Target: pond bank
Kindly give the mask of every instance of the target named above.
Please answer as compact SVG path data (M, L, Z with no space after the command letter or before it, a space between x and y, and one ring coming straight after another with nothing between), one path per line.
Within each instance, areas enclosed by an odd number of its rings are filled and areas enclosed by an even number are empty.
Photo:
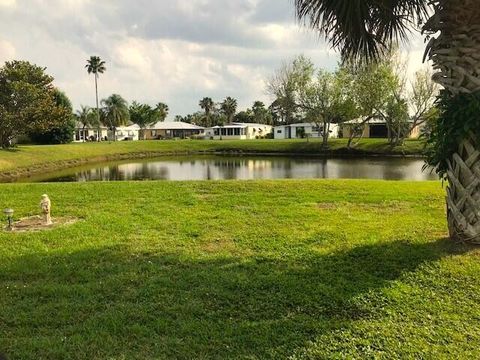
M296 156L353 157L367 157L371 156L394 157L421 157L423 150L423 142L416 140L408 140L404 146L391 148L384 140L372 139L366 139L359 143L355 149L348 149L346 139L332 139L327 150L323 149L320 141L290 140L213 141L151 141L104 143L93 143L58 145L42 146L23 146L7 151L0 151L0 181L5 182L32 175L85 165L110 161L153 158L162 156L183 155L223 155Z

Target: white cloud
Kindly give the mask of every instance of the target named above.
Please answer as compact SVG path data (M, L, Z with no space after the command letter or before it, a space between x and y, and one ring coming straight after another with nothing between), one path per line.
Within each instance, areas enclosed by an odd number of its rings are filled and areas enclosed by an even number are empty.
M16 54L16 50L12 43L6 40L2 40L0 37L0 62L3 62L2 63L6 61L12 60L14 59Z
M15 58L28 60L48 68L48 72L54 76L56 84L67 93L77 108L80 104L94 105L93 78L87 74L84 68L86 60L90 55L100 55L107 63L107 72L101 76L99 86L101 96L105 97L113 93L119 93L129 101L136 100L152 103L163 101L170 105L172 118L175 114L184 114L198 110L198 100L207 95L220 102L226 95L237 98L242 109L258 99L266 101L264 81L282 62L302 53L312 58L317 65L333 69L339 56L312 32L295 24L292 0L138 0L134 2L125 0L23 0L21 8L14 0L0 0L0 62ZM417 55L423 44L416 41L412 46L411 69L421 64L421 57Z

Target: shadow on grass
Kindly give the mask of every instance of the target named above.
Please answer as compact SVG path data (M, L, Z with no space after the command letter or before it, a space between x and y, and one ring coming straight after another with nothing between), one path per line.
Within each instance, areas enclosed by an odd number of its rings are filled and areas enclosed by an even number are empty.
M369 308L354 300L360 295L378 291L407 272L413 272L422 264L464 252L445 239L430 243L420 244L397 242L356 247L347 251L322 255L311 253L293 258L286 257L281 259L242 257L216 258L198 256L193 258L180 254L133 254L125 252L121 247L97 249L61 255L42 254L22 257L13 262L0 264L0 286L5 290L0 299L0 347L14 359L63 358L230 358L240 357L259 358L284 358L307 341L333 329L347 326L357 319L379 316L375 311L375 302Z
M0 153L3 152L9 152L14 153L22 151L17 147L5 148L1 148L0 146Z

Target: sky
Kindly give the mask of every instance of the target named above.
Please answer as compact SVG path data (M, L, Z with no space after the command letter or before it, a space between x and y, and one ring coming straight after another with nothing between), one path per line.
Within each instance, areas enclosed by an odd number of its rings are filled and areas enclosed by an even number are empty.
M269 104L271 100L265 90L265 82L282 63L302 54L311 58L317 66L333 70L339 59L337 52L330 48L317 34L302 26L295 19L292 0L0 0L0 63L13 59L29 61L47 68L47 72L55 78L54 84L67 93L76 109L81 105L95 106L94 78L85 71L86 60L92 55L97 55L106 61L107 71L101 76L99 84L99 97L104 98L114 93L120 94L129 102L134 100L153 105L161 101L170 105L170 120L176 115L185 115L199 110L198 101L207 95L218 102L230 95L238 100L240 110L247 108L257 99ZM413 73L422 66L423 40L418 34L404 50L409 59L409 72Z

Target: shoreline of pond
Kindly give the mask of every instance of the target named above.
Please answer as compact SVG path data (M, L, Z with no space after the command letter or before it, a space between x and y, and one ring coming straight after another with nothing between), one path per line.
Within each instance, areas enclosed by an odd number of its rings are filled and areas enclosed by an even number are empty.
M265 160L274 164L291 164L295 166L303 165L308 166L315 166L317 160L331 161L333 166L343 166L342 161L348 162L348 160L355 159L367 163L359 165L358 172L372 165L367 162L374 161L378 165L377 161L387 163L391 158L393 170L397 166L405 166L397 161L404 160L421 161L423 157L413 156L387 156L380 154L365 156L356 154L352 156L327 156L323 154L262 153L230 152L199 152L179 153L172 153L126 154L122 156L112 156L98 157L94 161L87 159L68 161L68 166L58 166L58 163L50 164L55 166L42 167L37 170L30 168L28 172L19 171L8 178L0 178L0 182L5 183L24 182L43 182L50 179L54 181L65 176L70 177L83 172L87 173L101 168L110 169L127 165L151 164L162 163L172 167L174 163L181 164L188 162L208 162L223 161L231 166L237 162L237 166L242 166L242 160L248 161ZM283 177L267 177L264 179L275 179ZM158 180L147 177L144 180ZM196 178L182 180L203 180ZM136 180L134 179L119 179L123 180ZM296 169L302 173L302 169ZM389 179L393 180L403 180L401 179ZM324 178L333 178L329 176ZM302 160L306 161L306 165ZM367 174L366 178L370 178Z

